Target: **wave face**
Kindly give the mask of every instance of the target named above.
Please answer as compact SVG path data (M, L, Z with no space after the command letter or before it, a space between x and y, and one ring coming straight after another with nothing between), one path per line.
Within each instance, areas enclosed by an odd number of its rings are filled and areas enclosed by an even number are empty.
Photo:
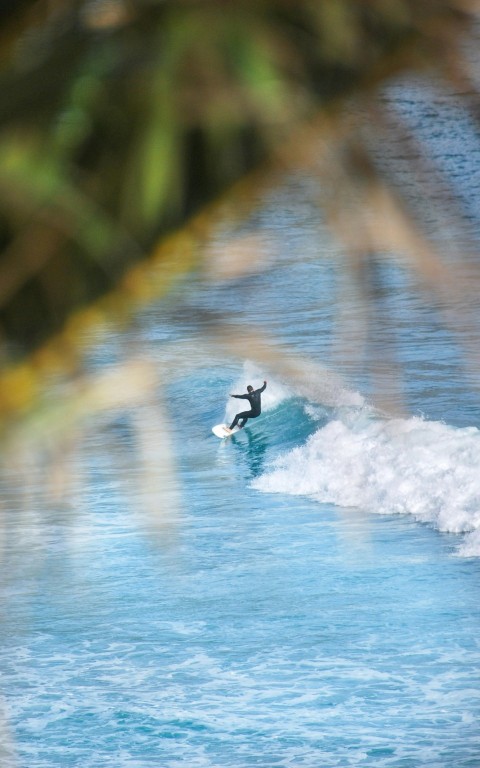
M474 427L457 428L438 422L427 421L417 417L388 419L380 418L367 406L360 408L335 408L322 426L314 431L302 446L293 448L279 457L270 469L254 481L253 486L262 491L308 496L322 503L331 503L344 507L355 507L381 514L407 514L444 532L464 535L457 552L464 556L480 556L480 431ZM304 411L311 416L315 408L304 404Z

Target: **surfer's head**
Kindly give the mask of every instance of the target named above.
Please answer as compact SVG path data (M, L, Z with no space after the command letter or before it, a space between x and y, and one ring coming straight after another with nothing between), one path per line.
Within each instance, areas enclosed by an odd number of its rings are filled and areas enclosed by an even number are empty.
M252 385L248 385L247 388L248 393L253 392L253 387Z

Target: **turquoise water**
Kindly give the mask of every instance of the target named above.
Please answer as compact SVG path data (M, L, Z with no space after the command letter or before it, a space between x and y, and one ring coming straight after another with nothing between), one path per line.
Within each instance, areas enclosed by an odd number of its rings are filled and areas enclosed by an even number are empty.
M412 286L409 276L391 265L379 267L378 284L389 300L391 328L379 322L374 342L380 350L392 343L403 371L407 415L377 410L373 379L332 343L339 296L352 316L357 310L355 293L339 289L340 267L330 257L336 248L320 229L309 182L293 177L264 203L249 227L280 247L276 268L245 279L235 286L203 284L144 314L130 331L109 337L93 348L88 365L94 372L139 349L160 367L177 356L189 363L168 379L168 408L176 416L171 431L179 484L168 501L148 490L145 465L138 461L138 421L124 411L92 420L75 449L76 482L67 505L54 504L34 476L27 499L9 477L3 477L1 673L5 710L3 765L25 768L263 767L478 768L480 699L480 536L480 407L472 376L463 368L456 339ZM211 313L228 311L230 325L239 335L247 322L344 376L342 382L310 369L287 379L254 361L225 352L211 360L203 346L202 322L208 327ZM268 379L262 416L228 441L217 441L209 429L235 412L235 402L227 396ZM463 178L469 189L478 169L466 145ZM158 416L154 405L142 404L135 417L151 427ZM137 502L144 495L161 521L156 530ZM451 119L437 125L459 143ZM478 331L472 326L470 342L476 343Z

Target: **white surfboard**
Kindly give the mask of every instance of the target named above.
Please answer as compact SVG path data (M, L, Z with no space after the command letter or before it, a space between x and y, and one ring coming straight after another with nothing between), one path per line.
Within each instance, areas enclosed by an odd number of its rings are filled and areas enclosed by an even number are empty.
M213 434L220 438L225 438L230 436L240 430L236 427L230 432L227 425L223 424L219 424L212 427Z

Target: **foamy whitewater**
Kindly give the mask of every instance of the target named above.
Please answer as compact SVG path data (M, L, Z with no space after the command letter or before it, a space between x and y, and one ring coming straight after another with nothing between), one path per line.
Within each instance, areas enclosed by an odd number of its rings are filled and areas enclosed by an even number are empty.
M332 503L341 507L354 507L380 514L409 514L422 523L428 523L441 531L464 535L457 553L464 556L480 556L480 431L475 427L457 428L438 422L427 421L419 417L405 418L383 418L366 404L359 408L341 406L330 410L327 422L311 434L306 443L280 455L269 470L253 482L253 487L261 491L311 497L321 503ZM267 410L283 404L282 418L288 403L285 388L273 384L265 405ZM303 403L304 412L311 418L325 420L325 409L318 416L318 406ZM352 393L352 402L360 396Z

